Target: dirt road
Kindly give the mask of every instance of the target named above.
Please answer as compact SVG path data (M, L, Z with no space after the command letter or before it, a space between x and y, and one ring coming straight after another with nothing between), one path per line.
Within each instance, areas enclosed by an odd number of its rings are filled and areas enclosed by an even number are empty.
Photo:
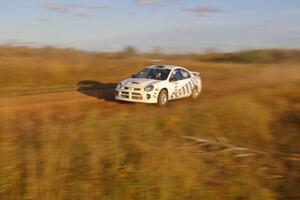
M53 108L61 108L58 110L69 110L93 108L105 111L111 111L117 109L121 109L130 106L134 106L137 104L126 104L117 102L113 100L113 91L114 86L112 83L106 84L109 86L105 88L98 88L97 81L91 81L87 88L83 88L81 87L70 91L28 95L0 98L0 114L3 115L10 113L14 113L38 110L50 110ZM274 65L254 70L250 73L224 78L209 77L204 74L203 79L204 89L202 99L211 99L211 97L215 97L233 93L234 92L248 91L249 90L288 82L300 80L300 67L296 65L285 65L284 67L280 65Z

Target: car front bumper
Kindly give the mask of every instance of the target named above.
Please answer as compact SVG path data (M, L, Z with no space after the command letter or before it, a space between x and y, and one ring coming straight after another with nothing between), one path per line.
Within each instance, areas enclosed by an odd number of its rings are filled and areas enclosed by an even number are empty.
M157 99L158 93L154 91L150 92L146 92L141 90L139 91L135 91L128 89L118 89L120 90L115 90L115 99L118 100L131 102L144 103L157 103Z

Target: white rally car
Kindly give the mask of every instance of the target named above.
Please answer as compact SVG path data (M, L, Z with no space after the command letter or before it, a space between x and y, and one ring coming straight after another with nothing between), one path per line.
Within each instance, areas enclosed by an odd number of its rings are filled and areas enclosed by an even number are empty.
M202 84L200 76L198 72L192 72L182 67L177 66L161 65L156 66L151 66L147 67L140 72L130 78L123 81L117 85L115 92L115 99L117 100L134 102L147 103L156 103L162 106L166 105L169 100L177 99L191 96L192 98L196 99L199 95L202 88Z

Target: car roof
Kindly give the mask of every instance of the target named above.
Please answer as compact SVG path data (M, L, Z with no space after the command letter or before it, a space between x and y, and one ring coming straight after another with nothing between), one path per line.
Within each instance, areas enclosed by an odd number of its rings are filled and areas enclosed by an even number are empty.
M165 65L152 65L154 66L149 66L145 68L157 68L170 69L171 70L177 68L183 68L179 66Z

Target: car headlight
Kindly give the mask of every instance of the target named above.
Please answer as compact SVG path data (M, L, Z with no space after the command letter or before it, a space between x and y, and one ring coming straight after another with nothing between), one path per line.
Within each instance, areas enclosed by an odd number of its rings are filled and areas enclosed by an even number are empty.
M120 90L122 87L121 83L120 83L116 86L116 90Z
M143 89L147 92L149 92L153 91L154 87L153 85L150 85L146 87Z

